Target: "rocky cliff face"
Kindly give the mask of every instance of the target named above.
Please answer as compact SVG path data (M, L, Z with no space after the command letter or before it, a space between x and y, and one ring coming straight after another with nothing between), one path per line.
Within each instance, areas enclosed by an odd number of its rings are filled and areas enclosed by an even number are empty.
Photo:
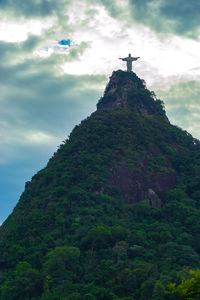
M120 188L124 198L129 203L133 203L141 201L148 197L149 193L148 194L149 189L155 193L159 193L170 189L174 186L176 179L176 173L170 162L162 153L156 145L152 145L148 150L145 157L131 170L126 162L120 159L116 156L115 164L111 171L111 184ZM138 114L142 116L152 116L159 117L163 120L169 122L165 112L163 102L157 99L154 93L149 91L146 87L145 81L141 79L133 72L130 73L119 70L113 73L106 88L103 96L99 101L97 105L97 110L114 109L121 109L125 111L130 111ZM166 172L149 171L149 161L157 156L163 157L163 167ZM151 205L156 205L157 202L153 201ZM162 205L160 201L158 205ZM134 170L140 170L140 172Z
M113 73L107 86L105 90L104 96L100 99L97 105L97 109L115 108L114 107L123 109L127 110L131 110L144 115L155 115L162 116L167 122L168 120L164 110L164 106L162 101L156 99L154 92L151 92L146 88L145 81L139 78L136 74L132 72L130 73L119 70Z
M162 201L152 201L152 195L155 194L159 200L160 193L165 192L173 188L175 185L177 177L177 173L169 159L166 156L156 145L149 147L143 157L142 157L136 164L134 154L131 160L131 156L128 163L122 158L116 156L117 158L114 165L111 169L111 184L119 189L124 199L128 203L136 203L141 201L147 198L152 206L159 207L162 205ZM158 159L163 162L158 164L156 168L156 159ZM130 169L130 164L135 166ZM155 162L151 165L151 161Z

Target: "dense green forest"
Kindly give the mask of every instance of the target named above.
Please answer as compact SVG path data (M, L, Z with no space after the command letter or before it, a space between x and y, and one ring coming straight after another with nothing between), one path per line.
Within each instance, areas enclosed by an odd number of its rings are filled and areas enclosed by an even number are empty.
M171 282L180 284L183 277L188 277L189 269L200 269L200 142L185 131L169 123L161 101L156 99L155 95L146 88L144 82L133 73L117 71L112 76L103 97L99 102L97 111L74 128L68 139L62 144L43 170L34 175L31 181L26 183L25 190L13 212L0 228L0 280L1 300L96 300L170 300L181 299L181 294L171 285L171 294L166 292L168 286Z

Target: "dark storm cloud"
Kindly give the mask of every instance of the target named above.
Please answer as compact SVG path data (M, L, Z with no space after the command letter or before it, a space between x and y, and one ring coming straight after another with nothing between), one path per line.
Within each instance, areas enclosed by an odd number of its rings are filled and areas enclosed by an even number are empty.
M31 52L32 51L38 46L42 39L38 36L32 35L33 36L29 36L27 40L26 40L22 43L21 48L19 45L19 51Z
M71 121L74 124L83 117L86 111L91 111L95 109L95 104L100 96L100 92L91 87L100 83L105 82L105 76L85 76L59 75L53 72L56 70L52 67L52 63L53 57L44 60L38 59L27 61L21 64L8 67L0 67L0 78L2 78L0 85L2 89L7 91L1 95L1 110L0 115L2 120L7 112L6 117L10 122L15 114L17 120L22 119L25 124L24 131L28 128L35 130L39 130L54 134L63 134L63 130L72 126ZM55 60L58 58L55 54ZM16 130L16 121L14 125Z
M111 16L114 17L119 17L121 13L121 8L120 8L117 6L115 1L105 0L99 0L99 1L97 0L97 4L99 2L101 4L109 11Z
M192 31L197 29L200 25L199 20L200 6L200 2L195 0L188 0L190 1L182 0L172 0L170 1L166 1L162 3L160 10L161 14L171 20L175 20L176 24L176 28L178 32L183 33L188 32L192 35Z
M56 12L60 10L62 10L63 5L64 5L70 1L64 0L60 0L55 1L49 0L37 0L39 1L31 0L26 1L16 0L1 0L0 3L0 9L5 10L9 9L10 11L11 12L18 16L35 17L44 17L52 15Z
M87 45L84 43L67 55L52 54L49 58L29 58L19 63L12 63L12 59L24 56L37 45L39 39L31 37L23 43L16 44L12 43L0 42L0 53L3 62L0 67L0 91L1 89L0 102L1 107L0 114L1 142L0 153L0 165L6 161L18 160L21 155L26 159L22 153L26 153L29 147L29 155L37 146L37 153L42 153L43 149L47 156L49 152L50 144L55 148L64 139L65 139L75 125L82 119L88 116L89 113L95 110L95 106L103 91L97 90L96 86L105 84L106 79L105 76L77 76L60 74L60 67L64 62L78 59L79 56ZM28 137L36 133L43 134L51 138L46 140L46 145L41 141L33 142ZM32 158L30 156L27 161Z
M195 0L161 0L163 1L155 0L129 0L132 7L132 13L134 18L137 22L142 23L150 27L154 30L158 32L171 33L175 33L186 36L194 38L198 36L200 26L199 22L200 2Z
M122 11L131 9L131 12L133 17L133 21L144 24L151 27L154 30L158 32L169 33L175 33L195 38L199 35L199 20L200 2L196 0L128 0L130 5L122 8L113 0L87 0L88 4L88 14L90 5L100 4L104 6L109 12L112 17L121 18L123 15ZM55 1L51 0L40 0L36 1L32 0L27 1L15 0L0 0L0 8L3 14L10 14L18 18L22 17L26 18L35 17L40 17L57 16L59 19L58 23L63 27L68 27L67 22L68 17L70 14L70 10L67 6L73 3L73 1L67 0L59 0Z
M58 73L59 64L65 57L57 55L53 55L46 59L38 59L27 60L21 64L5 65L0 67L0 87L1 91L0 102L1 107L0 116L1 135L4 153L11 156L11 161L13 154L5 148L12 149L17 156L19 145L20 149L19 153L24 151L20 148L34 147L34 145L23 137L22 132L26 137L32 132L42 132L54 138L53 144L58 143L56 139L60 137L61 140L67 136L75 125L82 119L88 116L89 113L93 111L98 100L103 91L97 90L93 87L106 82L104 76L83 76L61 75ZM9 43L1 43L0 48L2 54L8 50ZM43 145L39 143L35 145L41 149Z
M12 57L17 57L18 55L22 56L24 54L29 53L35 49L39 44L41 41L41 37L33 35L32 35L28 37L28 39L23 42L19 43L7 43L9 42L0 41L0 50L1 64L6 64L7 66L10 61L12 61Z

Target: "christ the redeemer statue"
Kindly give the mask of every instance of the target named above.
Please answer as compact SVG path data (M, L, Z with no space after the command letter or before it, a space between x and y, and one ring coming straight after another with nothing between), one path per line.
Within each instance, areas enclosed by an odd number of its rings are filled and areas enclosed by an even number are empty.
M120 59L127 62L127 72L132 72L132 62L135 61L141 57L132 57L130 53L129 56L124 58L118 58Z

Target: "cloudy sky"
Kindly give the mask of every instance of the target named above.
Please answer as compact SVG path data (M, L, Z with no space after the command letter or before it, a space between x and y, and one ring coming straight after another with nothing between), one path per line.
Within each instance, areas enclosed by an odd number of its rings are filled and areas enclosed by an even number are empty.
M107 81L113 70L125 69L125 64L117 58L127 56L129 52L134 56L138 56L142 58L134 63L134 70L140 78L145 80L149 89L154 91L165 103L167 114L171 122L185 129L195 137L200 139L200 24L199 20L200 4L199 0L55 0L30 0L26 1L16 0L0 0L0 53L1 57L0 72L0 135L1 139L0 154L0 224L10 214L24 189L24 184L40 169L44 167L61 142L67 138L74 126L96 109L96 104L103 92Z

